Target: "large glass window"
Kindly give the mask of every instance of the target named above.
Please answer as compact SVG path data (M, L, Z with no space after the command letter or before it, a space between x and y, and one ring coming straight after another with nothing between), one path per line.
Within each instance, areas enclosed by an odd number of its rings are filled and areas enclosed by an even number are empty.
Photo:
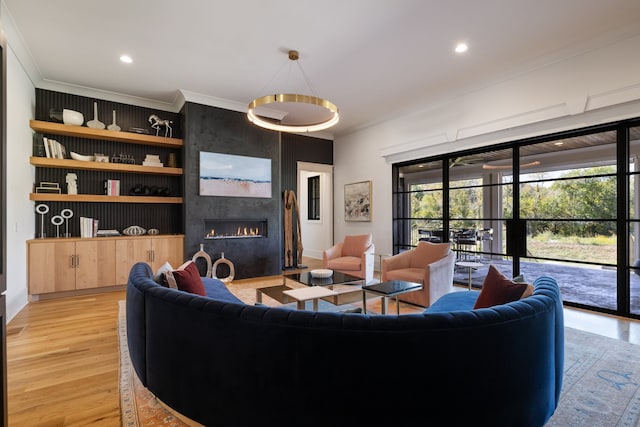
M554 277L558 281L564 301L570 305L630 316L640 316L640 169L640 124L631 125L619 123L499 145L482 150L454 153L394 166L394 251L398 252L416 245L418 241L451 241L459 261L470 260L479 262L485 266L474 270L473 286L480 287L489 264L494 264L506 275L523 274L529 282L543 275ZM466 286L468 270L457 270L453 281ZM621 233L629 238L617 239Z

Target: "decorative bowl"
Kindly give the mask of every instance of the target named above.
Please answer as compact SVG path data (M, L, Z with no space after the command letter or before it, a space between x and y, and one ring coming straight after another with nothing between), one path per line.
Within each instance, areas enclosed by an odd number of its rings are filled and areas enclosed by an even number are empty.
M75 125L80 126L83 124L84 120L83 114L79 112L73 110L63 109L63 123L66 125Z
M79 154L72 151L70 153L72 159L78 160L81 161L94 161L94 156L84 155Z
M315 269L310 271L311 276L314 278L329 278L333 275L333 271L329 269Z
M134 226L130 226L123 230L122 233L126 235L132 236L143 235L146 233L146 229L142 227L135 225Z

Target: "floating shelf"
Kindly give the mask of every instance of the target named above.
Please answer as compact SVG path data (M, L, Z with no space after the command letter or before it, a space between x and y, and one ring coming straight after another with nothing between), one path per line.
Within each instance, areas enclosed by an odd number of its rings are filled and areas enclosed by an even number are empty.
M30 193L30 200L37 201L62 202L89 202L112 203L144 203L167 204L179 204L183 203L182 197L165 197L143 196L112 196L102 195L80 194L75 195L71 194L41 193Z
M77 169L109 171L143 174L166 175L171 175L178 176L183 174L183 168L157 167L116 163L106 163L91 161L81 161L70 159L60 159L41 157L30 157L30 163L35 166L40 167L54 168Z
M30 126L34 131L42 133L103 140L113 141L126 143L147 145L163 147L173 147L178 148L183 146L183 139L161 137L157 136L130 132L114 131L90 128L82 126L67 125L58 123L34 120L30 120Z

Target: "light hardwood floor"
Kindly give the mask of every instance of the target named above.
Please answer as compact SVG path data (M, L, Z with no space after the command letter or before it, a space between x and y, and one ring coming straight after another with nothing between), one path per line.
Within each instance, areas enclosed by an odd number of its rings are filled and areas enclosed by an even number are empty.
M49 427L54 426L120 426L118 379L119 357L117 338L118 301L125 298L124 290L96 295L32 302L13 318L7 327L8 400L9 426ZM588 311L565 308L565 325L571 327L634 343L640 345L640 322L627 319L593 313ZM234 280L234 286L253 287L258 279ZM422 312L420 308L402 305L402 312ZM306 259L302 261L312 269L318 266L318 260Z

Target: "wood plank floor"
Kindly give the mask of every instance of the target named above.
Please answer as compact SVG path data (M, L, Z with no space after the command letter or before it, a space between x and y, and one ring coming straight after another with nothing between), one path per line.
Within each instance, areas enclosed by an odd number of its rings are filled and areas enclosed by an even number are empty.
M117 338L118 301L125 298L124 290L96 295L31 302L7 325L8 405L10 426L46 427L59 426L120 426L118 379L119 357ZM640 344L640 322L586 311L565 308L565 325L634 343ZM234 286L254 287L259 278L233 281ZM303 259L310 268L318 268L318 260ZM401 307L403 312L423 311L407 305Z

